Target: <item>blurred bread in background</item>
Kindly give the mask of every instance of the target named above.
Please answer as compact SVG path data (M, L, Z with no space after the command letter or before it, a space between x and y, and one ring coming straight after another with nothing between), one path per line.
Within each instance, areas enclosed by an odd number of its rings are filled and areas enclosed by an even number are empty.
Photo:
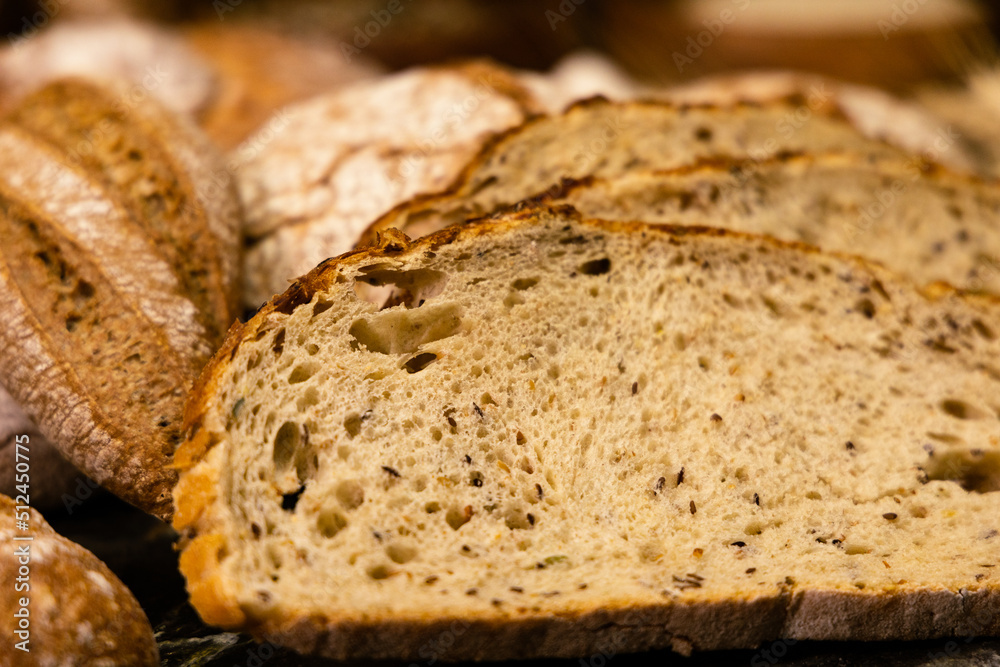
M933 44L940 39L980 29L986 17L980 5L970 0L943 0L932 2L916 0L842 0L824 3L795 0L679 0L671 3L652 0L622 0L604 5L603 42L612 55L637 74L656 81L679 81L722 71L792 67L855 82L899 90L929 78L950 78L954 71L938 57Z
M199 123L223 150L235 147L279 108L381 74L382 68L364 56L346 58L337 45L327 40L294 37L263 22L221 22L217 20L208 20L183 27L184 38L193 51L210 65L217 77L210 104L199 113Z

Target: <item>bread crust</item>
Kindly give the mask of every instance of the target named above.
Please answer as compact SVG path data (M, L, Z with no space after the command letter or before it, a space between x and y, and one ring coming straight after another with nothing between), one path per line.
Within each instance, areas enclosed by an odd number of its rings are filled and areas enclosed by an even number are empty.
M0 581L7 592L2 597L3 616L0 627L7 639L0 648L0 663L12 667L39 665L106 665L110 667L151 667L159 665L158 651L150 624L136 599L118 578L91 552L57 534L36 510L29 510L29 531L15 530L15 502L7 496L0 496L0 534L7 544L27 548L28 554L25 560L11 548L5 549L0 559ZM30 653L16 649L18 621L14 614L21 607L20 599L27 597L30 623ZM31 589L14 589L20 568L26 564L29 570L26 580ZM30 535L31 541L12 542L16 537Z
M236 300L239 214L232 183L220 188L212 180L219 159L202 136L152 103L126 106L119 118L121 137L138 136L170 157L154 167L161 170L151 192L118 191L131 182L105 170L144 169L140 153L126 167L103 155L88 160L75 156L82 118L67 118L61 131L46 132L30 123L32 109L42 113L69 95L97 113L121 104L123 92L80 81L58 82L29 99L0 128L0 138L9 149L0 186L6 247L0 254L0 300L8 319L0 334L9 351L0 365L0 380L49 440L78 468L120 497L164 519L172 512L171 489L177 478L170 462L179 434L185 394L232 318ZM156 223L143 217L146 204L155 212L167 210ZM185 244L198 242L197 253L185 252Z
M223 457L215 446L225 425L213 422L211 402L223 375L243 342L254 339L273 313L288 313L311 301L316 292L330 287L346 267L386 259L398 259L437 249L460 240L487 236L534 224L542 217L557 216L602 230L672 238L691 236L751 240L759 246L819 255L816 247L712 228L585 220L569 206L553 207L525 204L517 211L450 227L413 242L394 228L378 235L376 244L327 260L266 304L247 323L234 325L221 349L205 369L189 398L185 418L186 439L176 457L183 472L176 494L185 511L183 521L174 520L182 535L181 570L193 592L192 601L207 622L251 632L256 638L339 659L432 657L443 661L567 657L628 652L667 647L684 654L699 650L753 647L772 639L863 640L912 639L1000 634L1000 586L990 582L973 591L901 586L893 592L851 589L799 589L790 583L771 593L732 598L703 595L653 605L618 601L600 608L586 607L560 614L514 618L488 612L460 617L421 616L359 620L342 616L332 609L321 618L294 608L272 616L257 615L240 606L218 563L225 551L227 513L216 490L224 487ZM945 284L922 292L930 300L959 296L989 308L1000 306L998 297L964 294ZM873 263L847 254L837 254L842 260L890 280L896 277Z

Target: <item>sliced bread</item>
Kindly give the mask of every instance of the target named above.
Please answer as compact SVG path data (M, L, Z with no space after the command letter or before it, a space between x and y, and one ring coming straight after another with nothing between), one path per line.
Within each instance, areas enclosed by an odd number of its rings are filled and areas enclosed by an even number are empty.
M548 204L568 203L588 217L690 225L709 225L816 245L824 249L854 253L880 262L920 284L941 280L967 290L1000 292L1000 186L917 161L860 161L854 156L835 154L818 156L784 156L762 162L712 161L681 169L662 172L636 172L614 179L586 179L571 183L543 198ZM427 231L419 222L402 230L412 237L421 236Z
M941 289L929 295L874 264L771 239L712 229L588 221L566 207L533 209L451 228L412 243L392 230L374 247L325 262L231 332L188 401L174 524L183 534L181 564L193 604L205 620L305 652L337 657L455 660L571 656L672 647L677 651L754 646L766 639L887 639L1000 634L1000 302ZM359 298L359 284L392 285L396 294L383 306Z
M635 170L669 169L720 156L765 160L784 152L850 152L873 156L894 156L905 160L905 152L859 133L829 100L795 97L766 104L738 104L731 106L679 106L658 102L615 103L596 98L573 106L561 115L534 118L486 145L447 191L414 199L393 209L370 225L361 242L370 242L376 232L392 227L403 229L418 219L430 229L441 228L453 220L477 217L559 187L564 178L609 178Z

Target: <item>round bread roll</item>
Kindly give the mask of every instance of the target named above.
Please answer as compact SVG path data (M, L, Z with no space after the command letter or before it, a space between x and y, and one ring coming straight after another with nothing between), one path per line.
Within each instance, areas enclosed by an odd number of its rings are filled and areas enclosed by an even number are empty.
M36 667L41 665L87 667L142 667L159 665L158 652L150 623L136 599L120 580L91 552L57 534L37 511L19 509L12 498L0 495L0 540L7 546L0 554L0 585L5 593L0 598L0 631L5 639L0 646L0 664L10 667ZM27 521L27 531L17 525L21 520Z

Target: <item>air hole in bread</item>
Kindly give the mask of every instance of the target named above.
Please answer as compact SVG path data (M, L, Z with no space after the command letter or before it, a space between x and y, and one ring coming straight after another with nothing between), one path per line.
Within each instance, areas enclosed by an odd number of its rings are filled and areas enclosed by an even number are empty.
M363 413L351 413L345 417L343 424L350 438L356 437L360 432L364 421L370 418L373 414L371 410L368 410Z
M300 486L297 490L291 493L285 494L282 495L282 500L281 505L283 510L293 512L297 506L299 500L305 489L304 486Z
M876 313L876 309L874 304L870 299L864 298L857 301L854 305L854 310L860 313L869 319L872 319Z
M313 305L313 311L312 315L314 318L330 309L333 305L333 302L321 299L320 299Z
M379 565L368 568L367 573L369 577L375 580L383 580L389 578L392 574L392 572L388 566L384 565Z
M531 278L521 278L514 280L511 284L512 288L517 291L523 291L531 288L538 284L539 280L538 278L533 277Z
M272 345L272 349L275 354L281 355L283 351L284 347L286 332L284 328L283 328L278 331L274 337Z
M513 308L514 306L521 305L526 303L526 299L522 296L516 292L511 292L504 298L503 303L508 310Z
M508 509L505 513L505 525L512 530L523 530L530 529L535 523L535 517L530 513L526 513L522 508L514 506Z
M937 432L926 432L926 435L930 438L947 444L956 445L960 445L965 444L965 440L960 437L952 434Z
M330 539L336 535L348 525L346 518L338 511L327 508L321 511L317 517L317 528L322 536Z
M397 310L383 311L368 318L356 320L350 328L349 333L353 339L352 347L359 350L362 346L370 352L382 354L413 354L423 345L450 337L459 333L462 327L461 310L456 304L441 304L414 310Z
M986 412L975 407L961 400L953 399L947 399L940 402L940 409L949 415L957 419L964 420L976 420L985 418L989 416Z
M448 510L445 519L447 523L453 530L457 530L470 521L474 513L471 506L466 506L463 508L453 507Z
M392 287L388 294L383 290L358 289L356 284L355 292L361 299L374 303L379 303L383 309L402 304L408 309L421 307L427 301L443 292L449 277L443 272L426 268L407 270L394 269L383 263L362 267L356 281L372 287Z
M418 553L416 549L411 546L404 544L394 543L387 546L385 550L387 556L394 562L398 564L404 564L414 559Z
M364 490L362 484L357 479L343 480L337 487L336 496L341 505L348 510L353 510L359 507L364 501Z
M296 403L297 411L302 412L318 404L320 400L319 393L316 387L309 387L304 394L297 399Z
M930 459L925 469L928 480L955 482L966 491L977 493L988 493L1000 491L1000 452L990 451L972 450L946 452Z
M296 366L288 377L288 384L297 384L309 380L318 369L318 365L308 363Z
M417 373L423 370L438 358L436 354L430 353L421 353L409 359L403 366L408 373L411 374Z

